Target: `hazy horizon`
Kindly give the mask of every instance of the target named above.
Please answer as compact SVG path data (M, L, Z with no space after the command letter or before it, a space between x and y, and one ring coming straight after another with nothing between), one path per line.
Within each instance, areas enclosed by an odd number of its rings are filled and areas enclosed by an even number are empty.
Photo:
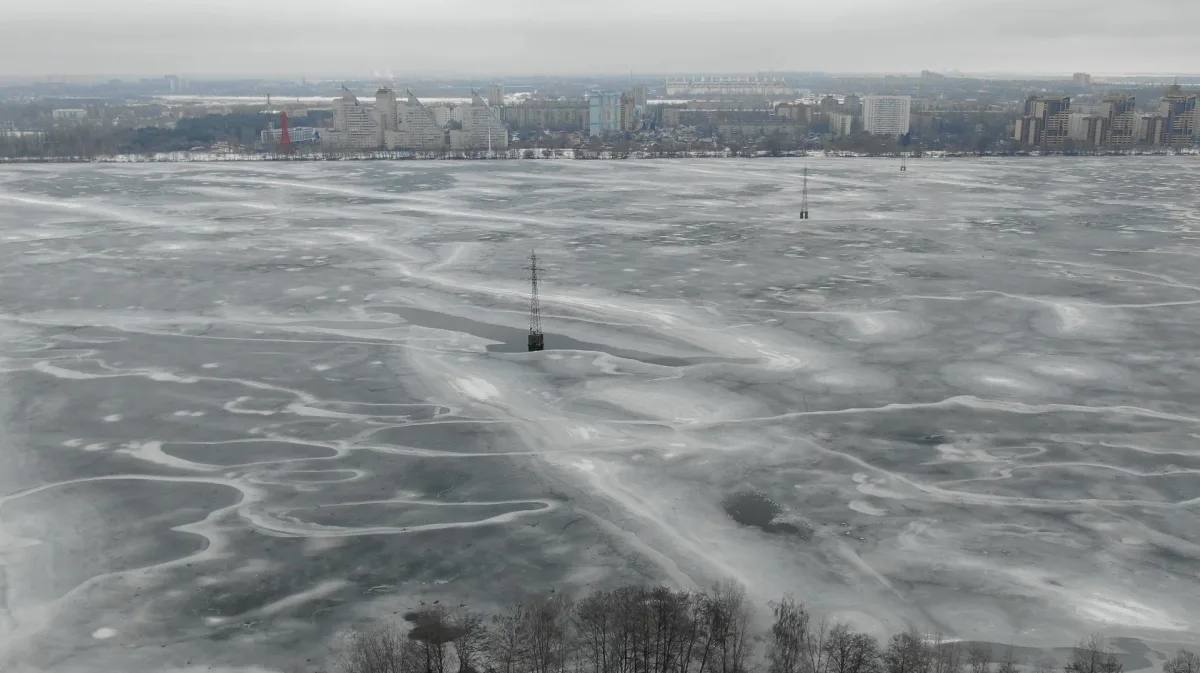
M739 70L693 69L668 72L588 71L566 73L498 72L326 72L198 72L176 71L110 72L85 73L75 72L59 72L31 75L0 72L0 83L25 82L105 82L112 79L125 80L162 77L172 75L196 81L232 80L277 80L353 81L410 79L414 81L449 80L457 81L490 80L503 84L520 85L519 78L564 77L601 78L634 77L638 79L662 78L677 75L718 75L817 74L843 78L868 77L917 77L922 70L900 71L877 70L835 71L815 69L774 69L748 68ZM923 69L950 77L1003 80L1060 81L1070 80L1074 72L1006 72ZM1109 79L1200 79L1200 72L1179 71L1137 72L1101 72L1084 71L1098 81Z
M880 0L799 5L781 0L758 0L715 7L665 0L649 7L627 0L593 3L535 0L499 4L475 0L412 0L402 6L377 0L362 0L336 9L312 0L268 0L249 6L229 0L182 0L166 6L141 0L117 0L98 6L83 6L67 0L49 0L7 8L0 35L0 75L32 77L170 73L230 77L303 75L316 78L362 73L377 77L428 76L594 75L605 73L786 71L883 74L928 70L976 73L1025 73L1034 77L1081 71L1119 76L1164 74L1194 47L1194 26L1200 23L1200 3L1183 0L1150 0L1131 14L1118 2L1016 0L1012 2L915 0L901 6Z

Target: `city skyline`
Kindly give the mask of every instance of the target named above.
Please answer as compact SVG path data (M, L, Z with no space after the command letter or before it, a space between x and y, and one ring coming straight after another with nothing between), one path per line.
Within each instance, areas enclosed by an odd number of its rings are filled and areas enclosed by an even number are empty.
M270 1L248 6L228 0L151 3L140 0L116 0L98 8L60 0L7 8L0 41L0 76L83 76L166 71L227 76L298 74L320 77L362 73L383 77L422 73L435 76L466 75L788 71L859 73L937 71L1047 75L1076 70L1116 75L1171 74L1183 64L1169 55L1188 53L1200 15L1200 4L1183 0L1151 0L1132 15L1119 3L1075 0L947 3L940 0L914 0L899 6L882 0L851 0L837 4L801 5L773 0L714 6L665 0L650 7L624 0L603 5L535 0L501 4L470 0L441 3L419 0L402 5L366 0L332 11L314 0Z

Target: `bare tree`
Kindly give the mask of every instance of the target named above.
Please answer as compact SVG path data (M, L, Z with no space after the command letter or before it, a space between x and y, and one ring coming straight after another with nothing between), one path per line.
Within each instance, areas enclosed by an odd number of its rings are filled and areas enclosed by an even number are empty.
M1058 666L1057 660L1052 656L1045 654L1039 657L1034 663L1033 673L1056 673Z
M886 673L928 673L930 666L930 655L929 650L922 637L914 628L905 632L893 635L883 656Z
M848 625L839 623L832 627L826 640L828 673L876 673L879 665L879 656L878 645L874 638L864 633L857 633L851 630Z
M932 658L931 673L961 673L962 663L962 648L960 643L956 641L945 642L941 633L937 633L930 647Z
M789 596L772 605L775 619L771 627L768 644L769 673L799 673L805 662L805 648L808 642L810 616L802 604Z
M1200 655L1187 650L1179 649L1174 657L1164 662L1163 669L1164 673L1200 673Z
M997 670L997 673L1018 673L1017 663L1014 657L1014 647L1010 644L1007 648L1005 656Z
M708 592L691 593L663 587L629 586L591 593L575 604L559 593L519 603L486 623L480 614L468 611L450 612L435 603L405 615L410 629L381 628L349 634L337 660L337 673L697 673L747 673L755 644L744 590L734 583L721 583ZM884 650L869 634L855 632L847 625L814 618L801 602L789 596L771 604L774 619L766 638L767 673L966 673L1020 673L1011 644L1004 655L997 658L989 644L946 642L940 634L928 639L913 629L892 636ZM1101 636L1095 635L1078 643L1062 673L1123 673L1123 665ZM1163 673L1200 673L1200 656L1182 649L1163 665ZM1053 673L1058 663L1045 655L1029 667L1036 673Z
M968 649L967 658L971 673L989 673L992 655L991 646L985 643L973 643Z
M338 658L337 669L343 673L409 673L403 662L404 640L396 629L386 626L364 631L357 631L349 634Z
M744 588L731 582L717 583L708 597L708 631L713 646L712 653L714 658L711 668L715 673L744 673L750 652L749 621L749 612L745 599Z
M825 617L820 617L810 625L806 635L803 647L806 673L827 673L828 664L827 659L826 645L829 629L829 624Z
M674 591L666 587L643 588L624 587L611 591L596 592L582 599L575 610L575 627L580 666L595 673L707 673L745 661L748 638L746 611L738 592L722 589L711 594Z
M524 670L527 651L524 629L526 622L526 610L523 604L517 603L510 608L508 612L492 616L492 626L488 631L485 648L491 667L498 673L517 673Z
M458 660L458 673L474 673L480 669L479 662L481 652L484 648L487 635L487 630L481 615L470 611L464 611L454 617L453 621L454 637L453 641L455 653Z
M404 615L407 620L413 623L407 638L418 646L422 661L420 670L424 673L448 673L450 658L450 644L459 636L457 627L442 606L431 606Z
M1094 634L1079 642L1072 652L1072 659L1063 669L1068 673L1122 673L1123 666L1112 651L1107 648L1106 640L1100 634Z
M714 640L710 625L711 600L706 594L698 593L690 597L685 607L686 612L677 667L681 673L706 673L711 670L712 655L714 648Z
M620 673L649 670L650 649L653 638L653 621L648 605L645 591L632 587L623 587L611 593L611 608L614 612L617 628L612 641L612 659L615 664L614 670Z
M657 587L651 591L647 597L648 605L654 627L654 640L651 650L657 654L652 666L647 669L653 673L686 673L686 668L680 670L680 662L684 660L683 653L691 649L690 621L689 616L692 597L687 591L674 591L666 587Z
M593 673L608 673L615 669L609 659L614 656L614 645L619 627L617 623L618 617L613 608L613 595L609 592L594 592L580 601L575 612L576 626L579 637L581 664Z
M693 652L699 632L693 619L693 598L688 592L676 592L666 587L643 588L625 587L612 591L596 592L583 599L576 608L576 634L580 640L582 665L593 672L612 673L678 673L685 670Z
M523 630L527 639L527 664L530 673L563 673L566 667L570 630L569 622L571 607L569 601L559 594L539 598L530 602L526 611Z

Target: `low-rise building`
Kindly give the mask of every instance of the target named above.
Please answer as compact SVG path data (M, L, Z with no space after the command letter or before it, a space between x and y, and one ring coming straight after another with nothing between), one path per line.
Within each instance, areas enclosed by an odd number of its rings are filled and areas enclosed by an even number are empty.
M294 144L303 143L315 143L321 141L321 136L320 129L313 127L289 127L288 132L290 142ZM271 147L277 145L281 142L283 132L281 128L271 128L260 131L260 141L264 146Z
M81 108L62 108L52 110L52 119L58 122L79 122L87 119L88 115L88 110Z
M765 97L791 95L797 92L795 88L789 85L783 77L769 75L713 75L709 76L675 77L667 78L665 84L665 93L667 97L708 96L761 96Z

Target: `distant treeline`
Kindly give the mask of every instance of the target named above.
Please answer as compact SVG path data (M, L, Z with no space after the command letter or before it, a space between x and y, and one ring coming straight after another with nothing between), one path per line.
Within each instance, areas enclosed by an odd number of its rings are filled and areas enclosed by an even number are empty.
M628 586L612 590L597 590L576 601L556 593L517 603L490 618L461 606L455 610L435 603L404 614L405 625L382 625L349 633L339 651L336 667L341 673L756 673L1014 673L1021 670L1046 673L1124 673L1123 665L1101 636L1093 635L1079 642L1063 667L1050 655L1035 661L1014 661L1012 646L995 653L988 644L964 644L910 630L891 636L885 643L844 623L813 616L802 603L788 596L771 605L773 620L767 632L754 632L744 591L728 582L707 591L681 591L663 587ZM1163 666L1164 673L1200 673L1200 656L1182 649Z
M207 147L218 142L229 142L251 147L258 143L260 133L276 120L272 117L258 113L236 113L221 115L216 114L180 119L173 128L145 127L136 129L122 144L122 151L128 153L144 153L182 151L195 147Z
M239 112L230 114L214 114L180 119L171 126L148 126L136 128L109 127L99 124L84 124L55 127L40 135L0 135L0 157L69 157L90 158L126 154L143 154L185 151L195 147L206 148L220 142L251 148L258 144L261 131L278 122L278 117L257 112ZM321 126L333 114L329 111L313 110L306 115L290 119L292 126Z

